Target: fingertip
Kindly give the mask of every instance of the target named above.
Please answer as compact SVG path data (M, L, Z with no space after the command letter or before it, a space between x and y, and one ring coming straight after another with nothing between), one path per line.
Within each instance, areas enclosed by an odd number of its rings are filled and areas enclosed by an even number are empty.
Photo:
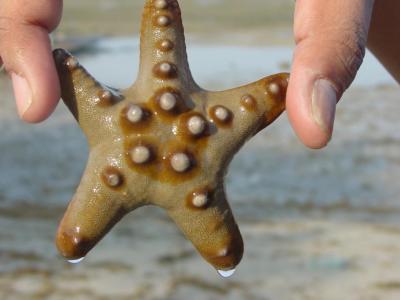
M290 122L296 134L302 143L309 148L314 149L320 149L326 147L329 143L332 137L333 127L336 108L336 93L332 92L325 82L318 79L304 69L300 71L294 69L290 81L287 94L287 111Z
M58 101L59 100L54 100L56 101L52 101L46 106L41 108L41 107L34 108L36 107L34 107L25 112L23 115L20 114L21 119L26 122L34 124L42 122L46 120L54 111L57 105Z
M41 122L45 120L52 114L56 107L60 98L60 92L59 83L54 80L50 74L48 74L48 78L44 81L40 79L33 79L32 90L33 88L31 101L27 107L19 104L17 93L15 90L18 111L20 116L23 121L30 123L37 123ZM57 74L54 75L57 79ZM53 80L53 84L51 83Z
M42 28L33 28L26 29L24 33L30 35L30 42L29 47L24 46L21 39L10 40L14 44L10 48L17 49L16 54L6 52L4 56L4 60L11 75L18 112L22 120L31 123L37 123L46 119L54 110L60 98L60 90L59 81L52 53L48 34Z
M34 98L38 98L32 92L30 85L27 80L23 77L13 72L11 75L13 87L18 113L21 119L28 123L38 123L45 120L53 111L57 104L59 96L57 95L57 91L50 94L55 94L55 98L51 98L53 95L45 95L46 99L38 100Z
M290 109L288 105L288 113L290 122L297 136L302 143L307 147L311 149L320 149L324 148L328 145L331 140L332 135L324 132L310 121L309 118L303 118L297 115L290 112Z

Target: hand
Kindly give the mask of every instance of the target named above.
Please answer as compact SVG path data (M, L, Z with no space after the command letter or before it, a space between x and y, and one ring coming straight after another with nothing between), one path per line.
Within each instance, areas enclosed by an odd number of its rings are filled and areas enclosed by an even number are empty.
M292 70L287 96L287 109L290 121L300 140L307 146L313 148L322 148L331 140L337 103L344 92L352 82L363 60L374 3L374 0L296 0L294 30L296 45Z
M11 74L18 111L20 115L25 121L32 122L38 122L43 120L54 110L60 97L60 91L58 77L53 60L50 42L48 34L58 25L61 17L62 5L62 0L0 0L0 56L8 73Z
M368 41L369 50L376 56L387 69L398 83L400 83L400 29L399 31L400 23L400 0L377 0L375 3L374 9Z

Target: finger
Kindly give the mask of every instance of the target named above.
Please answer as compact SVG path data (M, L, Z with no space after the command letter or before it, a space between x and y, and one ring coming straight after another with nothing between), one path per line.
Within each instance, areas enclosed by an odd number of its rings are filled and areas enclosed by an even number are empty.
M36 122L41 121L47 117L54 109L60 97L60 91L58 79L53 59L48 33L54 29L58 24L60 19L62 8L62 0L12 1L0 0L0 56L4 63L6 69L11 75L18 111L21 117L28 122Z
M374 0L330 0L326 1L314 0L297 0L296 5L294 31L297 45L295 51L291 76L287 96L287 107L289 118L294 129L301 141L307 146L314 148L322 148L331 140L337 102L354 79L364 57L367 37Z

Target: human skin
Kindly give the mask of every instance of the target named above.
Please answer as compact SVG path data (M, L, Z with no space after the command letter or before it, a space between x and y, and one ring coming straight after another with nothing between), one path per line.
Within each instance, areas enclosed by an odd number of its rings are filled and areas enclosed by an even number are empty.
M55 108L60 98L60 91L59 82L54 62L48 33L54 30L60 22L62 9L62 0L0 0L0 56L4 64L5 68L12 78L14 93L19 114L23 120L33 123L42 121L48 117Z
M350 86L363 60L367 43L369 47L396 79L400 81L400 33L397 29L400 25L400 19L396 14L400 9L400 0L297 0L294 21L294 30L296 45L287 96L287 110L290 121L299 139L309 148L321 148L327 145L332 135L336 106L344 91ZM53 60L48 33L55 29L60 22L62 10L62 0L0 0L0 56L13 83L15 97L19 114L23 120L33 123L43 121L52 113L60 97L60 88ZM368 41L369 29L371 33Z
M368 43L368 47L387 69L397 81L400 84L400 20L399 16L400 10L400 1L396 0L377 0L374 9Z

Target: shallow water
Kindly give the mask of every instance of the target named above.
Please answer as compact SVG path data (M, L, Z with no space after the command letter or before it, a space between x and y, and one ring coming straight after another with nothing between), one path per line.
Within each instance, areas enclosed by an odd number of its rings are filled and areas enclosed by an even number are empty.
M188 42L187 50L192 72L196 81L203 87L209 89L222 89L254 81L267 75L285 71L289 71L293 49L289 47L265 47L213 46ZM110 38L95 43L92 53L88 56L82 55L81 62L103 82L116 87L127 87L134 81L138 67L139 47L138 39L126 38ZM355 86L366 87L395 84L395 82L373 56L368 51L363 65L354 83Z

